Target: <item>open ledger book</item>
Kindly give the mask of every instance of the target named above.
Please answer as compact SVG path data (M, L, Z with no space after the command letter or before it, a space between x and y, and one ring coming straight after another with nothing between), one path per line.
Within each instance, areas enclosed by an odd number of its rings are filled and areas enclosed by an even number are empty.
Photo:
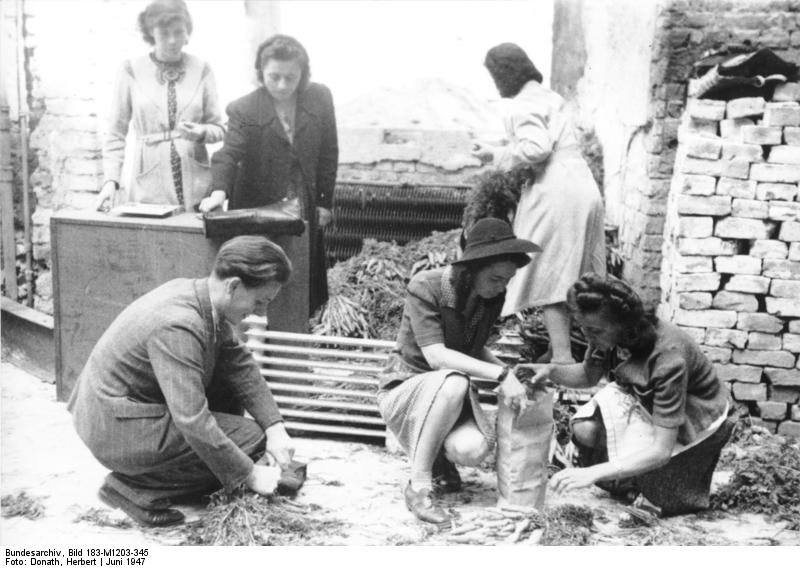
M163 204L154 204L133 202L129 202L115 207L110 210L110 214L133 216L154 217L161 218L170 216L182 211L181 205Z

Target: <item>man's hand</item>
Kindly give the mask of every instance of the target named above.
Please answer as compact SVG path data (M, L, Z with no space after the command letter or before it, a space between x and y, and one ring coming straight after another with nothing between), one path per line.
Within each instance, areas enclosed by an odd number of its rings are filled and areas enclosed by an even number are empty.
M266 445L266 451L273 456L281 467L286 467L291 463L295 450L293 441L287 433L283 423L279 422L267 428L265 432L267 438Z
M258 465L256 464L245 482L247 488L256 493L263 495L270 495L274 493L281 475L281 471L279 467L275 466Z
M202 199L197 209L202 213L206 213L218 208L221 208L226 198L226 193L221 190L214 190L210 196Z
M520 416L524 411L529 403L525 386L521 384L512 371L501 384L499 388L499 393L502 397L503 403L507 406L515 411L516 416Z
M317 207L318 226L323 227L328 225L332 220L332 213L330 209L325 208L321 207Z

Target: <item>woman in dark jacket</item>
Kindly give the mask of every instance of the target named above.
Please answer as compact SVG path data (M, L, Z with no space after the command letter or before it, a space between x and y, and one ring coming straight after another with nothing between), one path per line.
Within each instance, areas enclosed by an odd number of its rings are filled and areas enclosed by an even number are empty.
M221 206L228 198L228 209L259 207L285 200L299 205L300 214L308 222L310 249L310 308L312 312L328 299L325 254L321 229L330 222L332 202L338 164L338 143L333 101L329 89L323 85L310 82L310 66L307 52L296 39L283 35L275 35L262 43L257 52L255 67L262 87L231 103L227 109L229 120L223 147L212 158L212 184L210 196L201 203L200 210L206 212Z

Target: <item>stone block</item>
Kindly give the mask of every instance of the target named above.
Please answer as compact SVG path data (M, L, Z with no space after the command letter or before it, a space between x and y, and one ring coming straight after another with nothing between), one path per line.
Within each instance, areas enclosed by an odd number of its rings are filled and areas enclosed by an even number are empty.
M770 148L768 163L787 164L791 164L796 165L800 164L800 146L784 145L778 145Z
M705 345L701 345L700 348L709 361L715 364L728 364L731 360L731 348L716 347Z
M800 405L795 405L790 407L789 412L790 410L790 417L792 421L796 422L800 422Z
M733 119L749 117L763 114L766 100L762 97L745 97L734 99L727 102L726 115L726 119Z
M739 313L737 317L737 324L735 328L750 331L761 331L771 333L780 332L783 328L783 321L777 317L764 313Z
M789 333L795 333L800 334L800 319L796 320L793 320L789 321L788 328Z
M708 292L688 292L684 293L679 293L678 296L679 308L687 310L703 310L711 308L712 302L712 295Z
M722 195L708 196L678 195L678 210L679 214L722 216L731 214L732 201L731 197Z
M765 259L763 262L762 274L766 277L779 279L796 280L800 279L800 262L785 260Z
M719 101L707 99L690 99L687 111L689 116L696 119L715 121L720 121L725 117L726 107L725 101Z
M679 325L698 327L732 328L737 323L737 315L735 311L723 310L687 310L677 309L674 320Z
M762 263L761 259L746 255L734 255L732 256L722 256L714 258L715 271L723 273L749 275L761 275Z
M747 118L742 118L740 119L725 119L719 122L719 127L720 135L723 140L728 140L737 142L741 142L741 128L744 126L754 126L755 122L751 119ZM800 132L797 137L800 139Z
M800 126L800 105L795 102L776 102L772 103L766 103L763 115L763 124L768 127Z
M782 339L780 334L769 334L761 332L750 332L748 335L747 349L756 350L781 350L782 346Z
M778 240L766 239L764 236L754 241L750 249L750 255L754 257L773 259L785 259L788 255L788 247L786 243Z
M768 399L777 402L782 402L792 404L800 401L800 387L796 388L783 386L768 386Z
M763 183L758 183L756 189L756 198L760 200L777 200L790 201L794 200L798 192L798 184Z
M678 255L673 262L673 267L676 272L681 273L708 273L713 272L712 259L706 256L688 256ZM758 273L760 273L760 264L759 269ZM718 257L721 258L728 258L726 257Z
M713 221L712 217L689 216L680 216L678 222L678 235L683 237L696 238L700 238L711 237L713 233Z
M800 83L792 82L788 82L777 85L773 94L772 101L781 102L800 101ZM796 32L792 34L794 36Z
M789 247L788 259L794 261L800 261L800 242L792 242Z
M681 143L686 152L687 156L711 160L717 160L720 156L722 145L721 139L717 138L713 138L706 136L692 135L694 136L687 136Z
M763 371L762 367L743 365L726 364L724 365L716 364L715 366L719 379L727 382L734 381L750 383L760 383Z
M769 366L765 366L764 373L770 384L774 386L791 387L800 387L800 370L788 368L777 368L770 363Z
M747 180L749 177L750 165L751 165L749 161L741 159L737 159L733 160L722 160L721 176L737 179Z
M776 422L764 420L757 417L752 416L748 419L751 426L761 428L771 433L777 433L778 427L778 423Z
M708 328L705 333L704 344L716 347L726 347L744 349L747 345L747 341L748 333L741 330L728 329ZM760 376L760 367L759 369L759 378Z
M744 180L725 177L721 177L717 184L716 191L717 195L725 195L737 198L752 199L756 195L757 182L749 180Z
M800 128L796 127L784 127L783 132L784 144L795 146L800 145Z
M751 179L757 182L797 183L800 179L800 168L790 164L781 164L757 163L750 166L750 175Z
M781 317L800 317L800 297L795 299L785 298L775 298L769 296L765 298L766 304L766 311L771 314Z
M782 346L784 350L789 351L793 353L800 353L800 334L784 333L782 337Z
M714 229L714 235L717 237L735 239L766 239L768 235L767 227L764 222L758 219L752 219L740 217L728 217L718 221ZM735 251L730 253L734 254Z
M780 221L796 221L800 220L800 202L770 201L769 204L768 218Z
M712 195L715 193L716 189L717 178L712 176L696 175L688 174L683 176L681 186L681 193L693 195Z
M749 199L739 199L735 198L732 202L732 215L736 217L752 219L767 219L769 208L769 204L764 201Z
M691 291L718 291L721 277L716 273L692 273L690 274L677 274L675 281L674 291L678 292Z
M756 294L766 294L770 284L769 278L753 275L733 275L725 285L725 290L737 292Z
M760 401L757 403L760 413L762 419L778 421L784 420L787 416L788 412L788 406L786 403L767 401Z
M740 128L740 136L739 140L743 143L761 145L777 145L781 143L783 133L781 127L775 127L755 125L742 125Z
M769 295L780 298L800 298L800 280L791 280L775 279L771 282Z
M712 137L717 137L719 129L719 121L694 118L690 117L689 121L679 129L679 138L682 139L687 136L696 135Z
M762 146L754 144L747 144L728 141L722 142L721 153L722 160L731 160L735 159L744 160L748 162L759 162L764 161Z
M767 387L763 384L757 384L737 382L732 382L732 393L734 398L739 401L765 401L767 394Z
M690 157L686 157L679 161L678 171L682 173L713 176L719 176L722 174L724 162L720 160L709 160ZM768 182L773 180L764 180Z
M784 436L788 438L800 438L800 422L794 421L785 421L779 424L776 432L780 435Z
M694 342L699 344L703 343L705 336L705 328L690 327L682 326L678 326L681 330L685 332Z
M723 310L733 310L743 312L754 312L758 310L758 301L754 295L724 290L716 293L712 303L712 308Z
M800 222L794 221L784 221L781 226L779 233L779 239L783 241L794 242L800 242Z
M724 256L736 254L736 243L732 241L727 241L716 237L702 238L684 238L682 237L678 239L678 245L677 249L680 254L694 256Z
M791 369L795 363L795 356L791 353L785 351L763 350L756 350L746 349L744 350L734 349L732 359L735 364L746 364L764 366L770 365L777 368L784 368Z

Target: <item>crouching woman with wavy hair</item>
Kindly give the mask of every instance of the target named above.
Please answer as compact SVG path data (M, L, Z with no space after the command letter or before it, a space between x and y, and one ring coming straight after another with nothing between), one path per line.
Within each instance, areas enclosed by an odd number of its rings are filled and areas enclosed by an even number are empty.
M605 375L610 383L577 412L572 422L572 434L581 467L565 469L552 476L551 485L556 492L586 487L595 484L616 493L639 496L638 503L649 501L665 515L688 513L708 507L711 478L722 448L730 437L733 421L728 419L729 393L717 376L713 366L693 340L681 329L646 312L639 297L624 281L591 273L580 278L568 291L567 305L590 345L583 363L569 366L534 365L538 372L532 379L533 383L551 382L571 388L593 387Z

